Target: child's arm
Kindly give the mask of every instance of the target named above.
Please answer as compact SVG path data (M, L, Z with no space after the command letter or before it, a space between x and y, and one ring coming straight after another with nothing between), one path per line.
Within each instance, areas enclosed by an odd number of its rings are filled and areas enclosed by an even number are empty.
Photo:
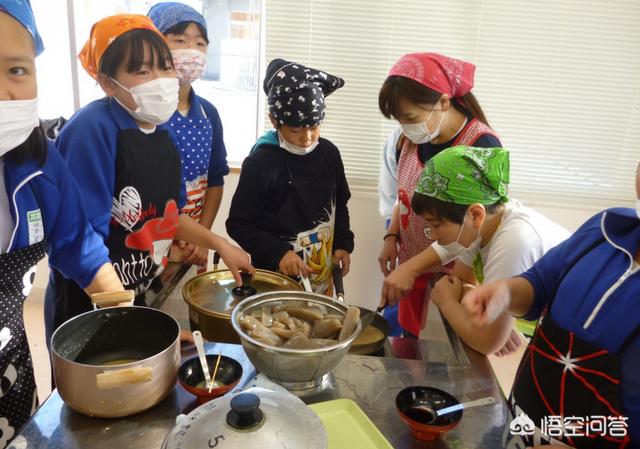
M338 250L342 250L348 254L354 251L354 235L350 228L350 219L347 204L351 196L344 170L343 162L336 147L335 151L337 163L336 198L336 211L334 235L333 249L334 253Z
M249 255L239 248L231 244L224 238L206 229L185 214L180 214L178 221L178 228L176 234L176 238L180 240L184 240L198 246L208 248L218 252L233 275L238 285L242 285L242 281L238 270L243 270L253 274L255 270L251 264Z
M125 290L112 264L110 263L105 263L98 271L92 280L90 284L86 286L84 290L90 295L94 293L120 291Z
M430 269L441 264L441 260L433 249L429 247L399 266L387 275L383 283L382 298L386 304L395 304L412 289L416 278Z
M512 329L514 318L504 311L500 311L491 323L480 326L472 320L472 316L460 302L463 292L462 281L455 277L445 275L436 284L431 293L430 299L437 306L444 317L449 323L459 337L468 345L477 351L488 355L503 347Z

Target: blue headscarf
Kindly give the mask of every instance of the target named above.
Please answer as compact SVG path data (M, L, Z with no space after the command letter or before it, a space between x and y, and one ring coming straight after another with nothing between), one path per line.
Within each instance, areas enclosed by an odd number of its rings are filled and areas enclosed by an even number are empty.
M6 12L23 25L31 35L34 41L35 46L36 56L42 53L44 46L41 38L37 30L35 19L29 0L0 0L0 11Z
M164 34L170 29L179 24L185 22L194 22L200 25L207 31L207 25L203 16L193 8L182 3L176 2L164 2L152 6L147 15L154 23L160 32Z

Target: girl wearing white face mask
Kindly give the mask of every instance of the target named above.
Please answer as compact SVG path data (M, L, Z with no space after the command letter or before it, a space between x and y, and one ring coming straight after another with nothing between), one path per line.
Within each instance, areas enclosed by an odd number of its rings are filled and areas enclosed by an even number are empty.
M167 263L170 244L176 238L204 247L218 250L240 285L240 268L253 272L248 255L222 238L199 225L186 215L179 212L184 203L185 193L180 157L173 132L164 123L174 114L178 101L178 84L172 62L171 53L163 37L148 17L139 15L119 15L105 18L93 25L89 39L79 56L84 68L98 81L107 96L82 108L64 126L57 141L61 153L82 189L92 225L106 243L115 269L126 288L134 290L137 295L136 303L142 303L145 291ZM62 322L90 308L89 301L63 273L53 270L48 287L45 304L47 332L51 333Z
M411 201L417 181L426 161L446 148L456 145L471 145L479 147L501 147L498 135L489 127L483 112L471 91L474 79L475 65L434 53L412 53L401 57L391 69L379 93L379 107L384 116L399 121L403 131L398 143L397 162L398 200L378 259L382 273L386 276L396 268L396 259L402 264L430 245L431 241L423 233L424 221L411 210ZM425 323L422 305L428 297L434 274L443 271L444 267L435 267L415 281L415 288L408 293L407 300L399 303L399 321L407 336L417 336Z
M223 193L224 177L229 172L223 135L223 128L219 113L215 106L195 93L192 83L201 77L206 67L206 57L209 43L206 21L200 13L190 6L177 2L165 2L154 5L149 11L148 16L165 36L172 53L174 65L179 82L179 98L178 107L167 123L175 132L182 160L184 180L187 186L187 202L182 211L206 228L210 230L219 209ZM171 259L183 259L188 263L206 265L208 250L181 241L172 247Z
M401 265L385 279L382 295L392 302L403 295L405 290L410 288L417 276L440 264L456 260L451 276L445 276L436 283L429 297L464 341L479 352L488 353L501 349L506 353L518 346L519 340L513 334L509 340L513 319L505 315L489 329L481 332L471 326L459 303L463 291L462 281L473 284L509 278L526 270L548 250L568 237L568 232L542 215L508 198L506 192L509 179L509 152L500 148L480 148L458 146L444 150L427 162L413 196L412 207L426 221L429 238L436 240L431 246Z
M89 293L119 290L123 288L109 260L108 251L100 237L90 226L78 188L58 152L45 137L38 119L35 56L43 51L43 46L28 2L0 0L0 303L2 310L0 317L0 364L4 378L0 400L0 415L2 419L0 447L4 447L22 427L35 407L37 395L31 359L23 321L23 303L32 286L38 261L48 254L49 264L74 280Z

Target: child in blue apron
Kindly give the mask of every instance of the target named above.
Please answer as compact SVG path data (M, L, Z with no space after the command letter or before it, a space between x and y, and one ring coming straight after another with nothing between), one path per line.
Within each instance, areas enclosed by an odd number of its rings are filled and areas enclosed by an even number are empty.
M535 333L520 363L509 400L510 415L505 432L507 441L504 447L515 448L552 444L544 447L573 447L583 449L640 448L640 314L638 310L640 295L640 165L636 175L636 208L614 208L603 211L586 222L567 240L551 250L527 271L506 281L483 285L465 296L462 302L478 326L488 326L505 311L529 319L540 318Z
M344 81L338 77L292 62L276 59L269 63L263 87L268 99L270 119L275 129L260 138L249 156L244 161L238 186L233 198L226 225L229 235L250 253L257 267L280 272L292 276L309 276L315 292L332 294L331 264L342 264L343 275L348 272L354 237L350 229L347 205L350 194L339 150L331 141L320 137L320 126L324 117L325 97L343 85Z
M170 51L163 36L148 17L140 15L118 15L104 18L92 27L91 35L79 56L83 66L98 82L107 96L83 107L66 123L57 140L60 151L83 192L83 199L93 226L105 242L115 269L125 288L134 290L137 296L136 304L143 304L141 296L166 265L168 252L172 241L178 239L218 251L240 285L240 269L253 272L249 257L244 251L201 226L180 211L185 197L180 158L177 143L169 127L163 124L174 114L178 101L178 85ZM47 331L51 332L64 321L90 308L88 299L75 283L55 270L50 279L45 303Z
M0 0L0 303L0 448L4 448L23 426L37 405L37 395L31 358L23 318L23 304L32 287L38 261L48 254L49 263L88 292L122 290L122 286L109 260L108 251L99 235L92 229L82 205L80 193L62 158L45 137L38 120L35 56L44 50L28 0Z
M186 185L187 201L182 211L206 228L211 229L221 203L223 193L224 177L229 172L223 135L223 128L219 113L215 106L205 99L195 94L192 83L202 75L206 65L206 58L209 41L206 22L203 16L190 6L176 2L164 2L155 5L150 9L148 15L160 32L164 34L172 53L174 65L179 82L179 97L178 108L166 124L174 130L178 143L183 166L183 179ZM173 248L171 255L182 253L185 262L203 265L207 262L207 249L180 241L181 252Z

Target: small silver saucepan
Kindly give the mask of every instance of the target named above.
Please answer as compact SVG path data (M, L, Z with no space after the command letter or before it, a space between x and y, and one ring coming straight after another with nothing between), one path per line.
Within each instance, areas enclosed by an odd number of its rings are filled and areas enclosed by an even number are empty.
M175 319L161 311L145 307L115 307L89 311L62 324L52 336L51 347L54 376L60 396L69 407L86 415L100 417L123 417L148 409L159 402L171 392L175 385L180 359L179 326Z

